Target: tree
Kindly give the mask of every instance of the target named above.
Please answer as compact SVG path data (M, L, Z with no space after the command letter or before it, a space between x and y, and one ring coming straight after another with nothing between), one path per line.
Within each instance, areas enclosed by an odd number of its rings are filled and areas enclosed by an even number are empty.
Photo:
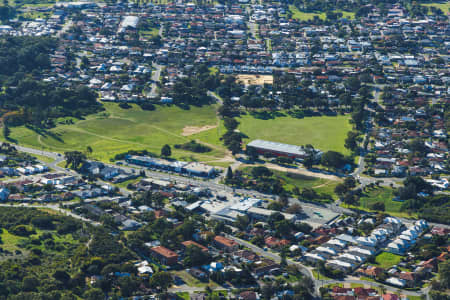
M275 201L272 202L271 201L267 207L268 209L276 211L281 211L283 209L283 205L279 202Z
M283 207L284 207L288 206L289 202L289 199L287 195L285 194L283 194L279 196L279 200L278 200Z
M237 140L233 140L229 143L228 148L232 153L233 155L237 154L242 150L241 146L241 142Z
M231 167L230 165L227 169L226 178L227 181L229 181L233 179L233 172L231 168Z
M256 149L252 147L249 147L247 146L245 151L250 160L254 161L258 158L258 154Z
M93 150L91 146L87 146L86 148L86 152L89 156L90 155L93 153Z
M237 121L233 118L228 117L224 117L224 125L228 132L229 131L233 131L238 128L239 122Z
M348 190L346 185L342 183L340 183L334 188L334 192L339 196L340 196L344 195L347 191Z
M202 249L194 245L190 246L189 245L185 251L185 257L183 263L185 267L190 267L204 265L210 262L211 258L207 252L206 252Z
M83 298L87 300L94 300L103 299L105 296L101 289L97 288L93 288L88 290L84 293L84 297Z
M33 276L29 275L29 276L24 277L22 281L22 290L28 292L35 291L38 286L39 286L39 282L37 278Z
M450 260L447 260L439 264L438 268L439 276L441 287L445 289L449 289L450 287Z
M275 223L279 221L284 220L284 216L280 213L279 212L275 212L270 215L267 221L271 228L275 228Z
M56 270L53 275L53 279L54 278L59 281L60 281L65 285L69 282L71 278L69 274L63 270Z
M236 227L240 229L241 231L245 231L250 223L248 216L244 215L240 216L237 216L235 223L234 223Z
M293 227L290 221L286 220L282 220L275 223L275 227L276 233L278 236L285 237L289 236Z
M358 146L357 142L357 138L359 134L358 132L354 131L350 131L347 133L347 137L345 141L345 145L344 146L348 149L352 151L356 151Z
M361 86L361 84L360 80L356 77L349 77L345 83L345 86L350 89L350 90L355 91L359 90Z
M352 205L356 204L357 201L355 195L353 193L349 192L347 192L343 197L343 202L347 204Z
M139 286L139 283L134 276L123 276L118 279L118 284L120 288L121 294L122 296L127 298L131 296L132 296L133 292L137 290Z
M3 124L3 134L5 139L8 140L9 140L10 136L10 133L11 131L5 121Z
M157 289L158 289L164 292L172 285L173 281L172 276L167 272L157 272L151 277L149 282L151 287Z
M258 166L253 168L252 167L251 173L253 177L258 178L263 177L267 177L272 176L273 173L266 167L262 166Z
M334 168L336 169L341 167L345 164L345 160L344 155L338 152L334 151L326 151L322 156L321 160L321 164L327 167Z
M80 68L81 67L83 69L87 69L89 67L90 63L88 57L84 56L83 56L81 60Z
M251 243L258 246L259 247L263 247L265 245L265 241L264 236L260 235L257 235L251 239Z
M161 149L161 156L166 157L170 157L171 155L171 147L167 144L165 144Z
M287 213L294 214L301 214L303 211L302 207L298 204L294 203L296 204L292 204L290 207L289 206L286 210Z
M350 175L350 177L346 177L344 180L344 184L348 189L352 189L352 188L356 187L356 181L353 176L352 178Z
M64 153L65 158L66 162L66 167L70 166L74 169L77 170L82 164L86 159L86 157L82 152L78 151L69 151Z

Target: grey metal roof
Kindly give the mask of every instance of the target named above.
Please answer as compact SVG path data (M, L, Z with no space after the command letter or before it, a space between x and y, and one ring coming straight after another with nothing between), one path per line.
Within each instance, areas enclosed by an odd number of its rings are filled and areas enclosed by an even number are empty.
M306 154L302 147L294 145L280 143L262 140L257 139L259 140L254 140L247 144L247 146L274 151L291 154L298 155L302 156Z

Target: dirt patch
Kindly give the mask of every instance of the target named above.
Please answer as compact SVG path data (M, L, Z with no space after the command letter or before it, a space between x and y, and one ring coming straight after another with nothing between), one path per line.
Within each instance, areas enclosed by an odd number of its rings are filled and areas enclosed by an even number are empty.
M188 136L202 132L208 130L215 128L217 128L217 125L206 125L201 127L195 126L185 126L181 134L183 136Z
M241 74L236 76L236 82L240 82L246 85L256 85L273 84L273 76L271 75L257 75L245 74Z

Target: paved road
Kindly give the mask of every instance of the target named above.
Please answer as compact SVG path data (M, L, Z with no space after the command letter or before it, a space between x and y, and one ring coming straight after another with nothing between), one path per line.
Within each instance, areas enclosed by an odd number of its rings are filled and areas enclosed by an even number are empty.
M227 237L248 248L260 256L270 259L278 263L282 260L279 254L268 251L266 251L263 249L257 246L246 241L230 235L227 235ZM286 261L288 265L293 265L297 266L302 274L316 281L312 272L312 268L306 266L298 262L294 261L290 259L287 259ZM317 295L319 295L318 290L317 288L316 291ZM317 286L316 282L314 286Z
M294 261L290 259L287 259L287 263L290 265L296 265L303 274L313 279L315 286L315 291L316 295L320 295L320 287L331 284L340 283L340 284L347 283L351 283L362 284L372 286L382 286L386 288L386 290L391 291L396 293L400 291L400 293L409 296L420 296L425 294L427 297L430 290L430 286L419 291L413 291L403 290L396 287L391 286L376 282L354 279L352 277L348 277L342 280L323 280L315 279L312 272L313 268L304 265L299 262ZM259 255L273 260L277 262L281 262L281 257L276 253L270 252L263 249L244 240L228 235L227 237L248 248Z
M163 67L155 62L154 63L153 61L152 66L155 70L152 75L151 80L152 78L151 92L150 90L149 97L151 98L155 98L158 96L157 89L157 82L159 82L162 68ZM164 26L160 26L158 35L162 37L163 27Z
M188 184L203 188L207 188L218 193L222 192L227 193L237 193L249 197L253 197L263 199L277 199L277 196L265 194L253 190L237 189L215 182L212 180L206 180L198 178L194 178L186 176L182 176L160 172L150 171L139 167L121 166L110 164L110 166L119 167L125 171L138 173L142 170L144 170L147 177L175 182L177 183ZM49 157L55 160L54 162L46 164L50 167L56 170L74 175L74 171L62 168L56 165L60 162L64 161L64 157L58 153L26 147L15 145L16 148L20 151ZM351 210L339 206L338 203L318 204L303 202L294 198L290 198L289 202L299 204L304 208L313 210L328 209L336 213L343 213L352 214ZM450 225L434 223L428 223L432 226L438 226L448 228L450 228ZM399 218L404 222L409 223L413 222L413 220L404 218ZM131 193L125 189L120 190L126 194ZM397 180L399 179L387 178L391 180ZM360 178L363 180L364 176ZM106 182L100 182L104 184Z
M158 96L157 89L157 82L159 82L162 68L162 66L156 63L153 63L152 66L155 70L152 75L151 80L152 78L151 92L150 90L149 97L151 98L155 98Z
M427 298L431 287L430 286L423 289L419 291L412 291L400 289L396 287L391 286L376 282L367 281L348 278L346 278L342 280L315 280L322 286L323 286L331 284L343 284L347 283L354 284L358 284L369 285L373 287L383 287L387 289L385 290L395 293L400 293L404 295L410 296L414 296L419 297L426 294Z
M64 156L61 154L53 152L47 151L16 145L14 145L17 150L19 151L37 155L44 156L48 157L54 160L53 162L49 163L45 163L47 166L55 170L65 172L71 172L57 165L61 162L65 160Z
M240 189L236 189L217 183L210 181L190 178L171 174L156 172L145 170L146 176L154 178L173 181L186 184L191 184L217 191L236 192L248 196L260 198L270 198L274 196L266 195L255 191ZM256 253L261 256L269 258L279 262L281 258L278 254L266 251L244 240L232 236L228 236L240 244L249 248ZM0 206L44 207L56 210L73 217L90 223L94 225L100 224L75 214L69 211L62 209L56 205L51 204L38 206L32 206L25 204L18 205L0 204ZM320 284L328 284L323 281L314 279L312 268L305 266L298 262L288 259L286 263L298 266L301 272L315 281L316 294L319 295L318 290ZM59 162L65 160L57 153L20 146L15 147L20 151L45 156L52 158ZM320 208L326 208L333 211L346 212L343 208L338 206L334 203L321 206L309 203L303 203L296 199L290 199L290 201L298 201L303 207ZM429 299L429 289L424 289L419 292L405 291L401 292L407 295L426 295ZM328 281L329 283L344 282L363 283L361 284L373 285L373 282L351 279L352 281L345 280L341 281L334 280ZM119 167L129 172L132 170L139 172L140 168L132 168L128 166L121 166ZM441 226L446 228L450 228L450 226L441 224L430 223L431 226ZM400 218L403 222L410 223L414 220ZM384 286L389 290L393 290L398 291L398 289L390 286ZM124 194L129 194L129 191L123 190ZM70 172L64 169L63 169L64 172Z

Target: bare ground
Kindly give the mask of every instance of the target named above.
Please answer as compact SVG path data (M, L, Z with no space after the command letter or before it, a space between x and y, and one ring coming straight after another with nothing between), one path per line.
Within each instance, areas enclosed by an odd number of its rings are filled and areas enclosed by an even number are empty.
M217 127L217 125L206 125L201 127L195 126L185 126L181 134L183 136L188 136L202 132L208 130L212 129Z

